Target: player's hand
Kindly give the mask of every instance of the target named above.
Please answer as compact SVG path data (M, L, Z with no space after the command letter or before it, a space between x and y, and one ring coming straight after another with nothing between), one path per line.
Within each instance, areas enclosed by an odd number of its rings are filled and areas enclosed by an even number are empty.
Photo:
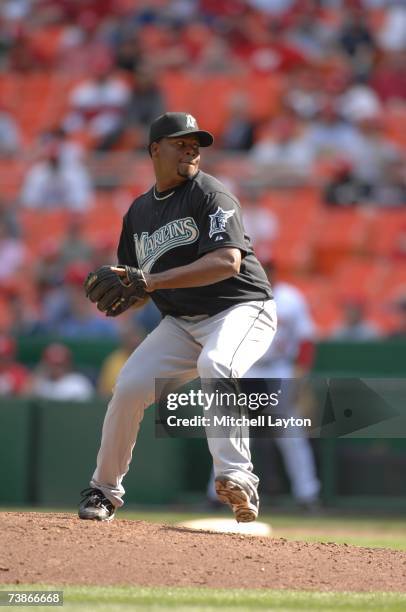
M146 290L147 284L142 270L128 266L110 266L106 265L101 267L96 271L89 274L84 284L86 295L91 301L97 304L97 308L108 316L116 316L120 314L136 304L140 300L144 300L147 295Z

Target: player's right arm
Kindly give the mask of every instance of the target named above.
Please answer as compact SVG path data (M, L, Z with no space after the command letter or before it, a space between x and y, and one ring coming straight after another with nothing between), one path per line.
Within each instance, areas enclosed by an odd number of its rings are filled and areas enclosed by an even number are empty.
M147 284L146 291L150 292L163 289L178 289L205 286L213 284L224 280L239 273L241 262L241 252L238 248L226 247L214 250L205 254L197 260L187 265L173 268L159 273L151 274L145 274L145 279Z

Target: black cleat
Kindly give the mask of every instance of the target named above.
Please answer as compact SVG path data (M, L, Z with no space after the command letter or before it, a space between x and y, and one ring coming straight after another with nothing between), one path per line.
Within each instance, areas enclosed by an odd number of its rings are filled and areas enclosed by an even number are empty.
M82 499L79 506L78 516L82 519L88 520L109 521L113 520L115 512L115 507L109 499L105 497L101 490L94 488L88 488L81 491Z

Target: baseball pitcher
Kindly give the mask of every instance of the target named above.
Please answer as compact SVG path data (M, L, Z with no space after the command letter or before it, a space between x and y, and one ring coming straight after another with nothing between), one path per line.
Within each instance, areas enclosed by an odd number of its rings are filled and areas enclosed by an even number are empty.
M131 355L119 374L105 418L96 469L88 487L83 492L78 514L81 519L112 520L116 508L123 505L123 478L127 472L144 410L154 402L155 379L241 378L269 348L276 330L276 312L270 284L264 271L254 254L249 239L244 233L239 202L218 180L199 169L200 148L213 144L213 135L200 129L193 115L177 111L159 116L150 126L149 149L155 176L155 185L133 202L124 218L118 249L118 266L104 266L89 275L85 285L87 295L106 316L117 316L129 308L142 304L150 297L162 313L162 321ZM257 477L253 472L248 440L241 429L236 428L228 438L208 437L208 445L213 459L216 491L220 500L231 507L238 522L254 521L258 513Z

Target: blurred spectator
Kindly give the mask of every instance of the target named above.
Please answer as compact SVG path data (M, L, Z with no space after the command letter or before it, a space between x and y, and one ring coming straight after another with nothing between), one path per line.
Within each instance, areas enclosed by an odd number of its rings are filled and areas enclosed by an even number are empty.
M32 391L33 395L44 399L66 401L86 401L91 399L94 393L93 387L89 379L82 374L73 370L72 357L71 351L63 344L54 343L47 346L42 354L40 363L34 373L33 380Z
M278 22L274 21L269 22L265 17L258 12L247 9L243 18L235 21L229 36L230 43L235 56L244 64L256 72L263 73L279 72L284 75L307 64L305 55L296 48L288 41Z
M351 84L348 87L337 99L337 108L343 118L350 122L359 122L364 120L368 120L377 116L382 112L382 107L378 97L371 87L364 83L358 81Z
M65 208L79 212L83 212L89 209L93 197L91 179L85 166L79 162L73 163L64 161L60 154L58 145L52 141L44 147L43 159L33 164L25 176L21 193L21 203L28 208L44 209Z
M97 338L117 338L117 322L113 319L109 319L97 311L97 307L86 298L83 288L83 284L89 271L89 264L76 262L72 264L66 270L65 277L63 313L62 311L59 321L55 322L53 331L61 337L82 339Z
M4 224L6 228L8 236L14 238L19 238L21 235L21 228L19 220L19 215L13 202L8 200L4 198L0 195L0 223Z
M132 33L124 37L118 44L115 51L115 66L120 69L127 71L131 74L135 73L143 60L143 57L138 37L133 31Z
M308 61L317 62L323 59L327 54L333 42L333 29L327 22L322 19L322 9L318 0L302 0L296 3L295 9L288 18L288 30L286 40L305 56Z
M252 148L254 141L255 124L250 115L249 101L244 92L236 92L229 99L227 117L221 136L220 144L223 149L238 151L247 151Z
M79 163L83 163L85 155L83 146L78 142L70 138L62 126L57 125L40 133L37 144L38 150L37 155L41 156L45 152L52 150L57 151L59 159L63 165Z
M102 234L98 236L96 240L92 245L92 250L91 261L88 268L96 269L109 262L115 262L117 259L117 242L114 236L110 234Z
M161 322L162 316L160 312L151 299L150 299L140 308L131 313L132 315L133 323L139 328L146 331L144 333L150 333Z
M377 93L381 101L385 103L391 102L406 103L406 72L405 68L406 62L406 50L401 51L396 51L385 54L381 60L371 80L371 85Z
M369 75L372 69L375 57L376 49L376 45L372 31L367 22L366 14L360 3L353 3L347 5L344 9L344 16L341 28L338 34L338 41L341 47L348 55L351 61L353 73L357 76L363 77Z
M75 86L71 92L69 99L71 109L64 122L64 127L69 133L82 132L89 140L90 145L96 147L102 145L106 138L116 131L120 124L130 95L129 89L126 82L114 75L111 59L96 57L92 66L91 77Z
M143 330L135 325L134 322L127 318L121 323L119 332L120 344L118 348L109 355L104 361L101 367L97 385L98 392L102 395L106 396L110 396L117 379L118 374L127 360L143 339L144 335Z
M0 17L9 22L18 22L29 16L31 9L32 11L33 0L3 0L0 5Z
M59 243L55 240L49 239L40 247L37 259L34 265L33 276L36 293L38 297L38 306L39 312L37 324L32 328L32 333L55 334L60 323L66 315L68 310L67 301L67 292L64 284L65 276L65 270L61 259Z
M341 118L335 106L333 100L326 100L317 116L310 123L306 133L306 137L313 148L314 154L317 157L340 153L344 154L351 150L353 143L358 139L358 132L353 126Z
M383 183L385 177L385 173L388 163L398 159L399 153L397 148L385 135L383 122L381 116L371 116L358 122L359 133L357 138L353 142L351 148L348 152L348 158L352 162L354 170L354 174L360 182L372 189L376 185Z
M400 51L406 49L406 9L404 0L391 0L387 9L384 15L384 22L381 30L379 34L379 42L386 51Z
M395 158L393 159L388 159L384 165L382 181L374 186L371 196L371 200L376 204L383 207L387 207L406 206L406 165L405 158Z
M389 333L388 338L393 339L397 339L406 340L406 293L396 301L395 306L399 316L399 325Z
M133 76L130 96L122 117L115 131L111 132L99 146L100 149L108 149L120 142L124 135L128 149L140 148L144 149L148 143L147 128L155 118L165 112L165 104L162 91L158 83L156 75L151 66L142 65Z
M92 248L87 239L83 233L83 220L82 216L73 214L68 221L66 231L60 249L60 259L63 266L76 262L82 262L90 260L92 255Z
M0 335L0 396L11 395L22 395L28 392L30 387L30 374L28 370L16 360L16 345L15 341L12 337L5 335Z
M334 206L350 206L363 203L367 200L372 190L361 183L354 174L351 163L344 159L336 159L331 171L331 175L323 191L323 200L326 204Z
M62 285L64 277L64 269L62 261L61 263L60 245L58 240L53 238L49 238L40 245L34 265L34 272L33 277L37 285L38 291L45 292L50 288Z
M10 315L10 319L8 325L8 331L15 336L27 336L44 333L46 331L40 319L37 305L32 302L27 300L27 295L25 295L25 291L21 291L21 288L16 286L7 288L7 301Z
M196 74L209 76L219 74L229 75L241 73L241 66L234 56L227 40L219 36L212 36L210 44L203 46L196 64Z
M16 29L16 35L11 38L10 42L10 46L8 50L8 69L13 72L17 72L27 74L36 70L40 70L47 67L47 60L35 46L29 33L28 27L21 26Z
M21 135L19 127L13 116L4 107L0 106L0 157L7 157L16 155L19 151L21 146Z
M21 271L26 260L27 254L26 249L23 242L19 239L10 234L8 226L4 220L0 218L0 284L12 279Z
M398 260L406 260L406 224L399 227L397 236L395 237L393 249L392 254L393 259Z
M86 0L86 2L65 2L65 7L69 6L68 13L63 20L68 23L64 28L59 38L56 57L57 67L59 71L72 76L81 75L87 75L91 70L95 60L106 58L111 60L113 56L111 45L111 22L114 18L112 12L107 18L101 4L106 5L106 1L99 1L97 6L93 6Z
M257 167L260 176L265 182L283 184L290 184L301 183L307 180L312 170L314 158L312 147L303 133L302 126L292 117L280 116L271 123L270 135L254 145L250 153L250 157Z
M335 340L354 342L372 340L381 336L381 332L375 324L365 319L366 301L360 298L351 298L343 301L342 305L343 311L343 320L331 335L331 338Z
M317 70L312 67L305 67L292 73L288 78L286 82L286 87L283 98L283 103L286 108L292 111L299 117L306 120L314 118L321 109L325 95L320 80L320 76Z
M245 231L250 238L257 256L260 260L269 259L272 253L272 244L279 232L279 223L275 214L268 208L262 205L255 193L252 190L247 192L241 201L242 205L242 213Z

